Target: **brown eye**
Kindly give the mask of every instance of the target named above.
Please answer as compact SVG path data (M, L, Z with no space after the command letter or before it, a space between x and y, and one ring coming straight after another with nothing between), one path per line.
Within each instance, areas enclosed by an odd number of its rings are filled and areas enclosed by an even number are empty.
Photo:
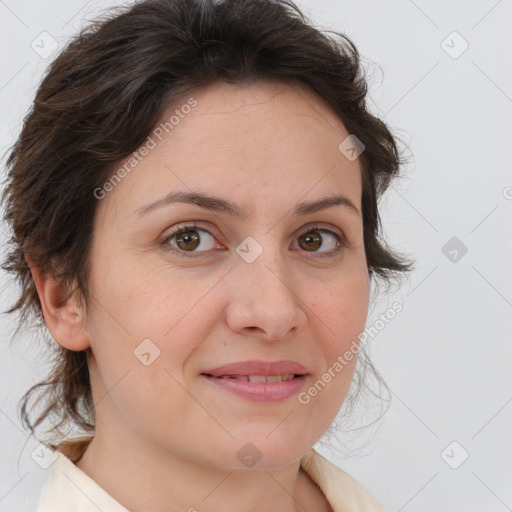
M207 256L211 255L210 251L215 248L216 240L206 229L199 228L195 223L190 225L178 226L175 230L163 238L161 242L167 249L175 253L179 256L191 257L198 256ZM335 257L346 247L344 236L332 230L313 226L301 234L298 238L298 243L301 249L306 252L311 253L318 257Z
M198 255L195 253L209 252L215 245L215 239L207 230L199 228L195 225L186 225L177 229L165 237L161 243L174 252L184 256L193 256Z
M199 246L200 242L200 238L196 230L189 230L187 231L183 231L176 235L175 235L177 247L184 250L195 250Z
M298 243L301 249L311 253L317 254L320 257L337 255L344 247L344 240L342 236L331 230L314 227L302 233L298 238Z
M322 245L322 237L315 231L311 231L303 234L299 237L299 242L302 248L315 250L319 249Z

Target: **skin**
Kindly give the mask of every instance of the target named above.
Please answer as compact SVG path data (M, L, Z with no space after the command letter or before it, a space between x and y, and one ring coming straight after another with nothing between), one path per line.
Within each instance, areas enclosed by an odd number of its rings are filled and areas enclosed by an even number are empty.
M362 215L340 204L302 217L291 213L297 203L342 193L361 211L361 168L359 160L349 161L337 148L349 133L324 100L304 87L263 80L249 85L231 85L219 82L184 96L167 110L164 120L192 96L198 103L158 145L98 203L95 219L89 287L93 298L85 311L76 293L66 302L59 282L32 267L47 326L58 344L72 350L90 349L90 373L97 420L96 436L77 465L129 510L149 512L178 511L261 511L330 510L324 496L300 467L300 460L331 425L347 394L356 363L353 359L305 406L295 396L276 402L253 402L219 389L199 376L203 370L242 360L291 360L304 364L309 371L305 391L346 351L364 328L368 312L369 278L365 259ZM249 214L243 219L184 203L169 204L137 219L134 211L174 191L209 193L240 204ZM193 257L180 256L189 246L176 240L158 245L158 240L183 221L196 221L201 242ZM321 247L308 248L303 235L315 223L344 235L346 244L338 253L334 236L323 231ZM249 235L264 249L252 263L247 263L234 250ZM143 339L151 339L161 352L147 367L133 353ZM263 457L249 470L236 454L248 441L255 445Z

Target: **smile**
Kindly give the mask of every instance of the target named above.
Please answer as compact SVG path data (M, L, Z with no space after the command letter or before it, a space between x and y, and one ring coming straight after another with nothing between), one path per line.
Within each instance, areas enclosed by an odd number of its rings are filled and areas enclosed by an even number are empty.
M258 402L275 402L288 399L296 395L305 387L306 375L291 374L279 375L228 375L214 376L203 373L200 376L217 389L223 392L227 392L246 400Z

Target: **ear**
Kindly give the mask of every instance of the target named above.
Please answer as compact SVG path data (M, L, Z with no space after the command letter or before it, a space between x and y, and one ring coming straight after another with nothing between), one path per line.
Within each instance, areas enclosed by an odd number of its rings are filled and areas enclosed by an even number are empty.
M85 314L76 289L69 298L69 289L63 286L62 282L48 273L42 273L39 268L26 253L25 258L31 270L42 308L46 324L52 336L58 344L69 350L80 351L90 347L90 341L85 332Z

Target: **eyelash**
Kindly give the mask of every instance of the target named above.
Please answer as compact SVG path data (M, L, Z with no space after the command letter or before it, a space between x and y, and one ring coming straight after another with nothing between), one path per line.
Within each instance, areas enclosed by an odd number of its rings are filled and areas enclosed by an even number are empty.
M170 245L169 241L181 233L193 230L201 230L206 232L213 238L215 238L209 231L193 222L179 227L172 232L164 236L159 242L160 245L165 246L165 249L184 257L189 258L193 258L200 257L201 253L205 253L209 251L201 251L198 253L189 252L180 250ZM317 258L332 258L336 256L345 248L347 244L344 236L330 229L322 228L320 224L316 224L309 227L298 235L299 237L310 232L316 231L333 235L338 243L338 247L335 249L325 253L317 253Z

